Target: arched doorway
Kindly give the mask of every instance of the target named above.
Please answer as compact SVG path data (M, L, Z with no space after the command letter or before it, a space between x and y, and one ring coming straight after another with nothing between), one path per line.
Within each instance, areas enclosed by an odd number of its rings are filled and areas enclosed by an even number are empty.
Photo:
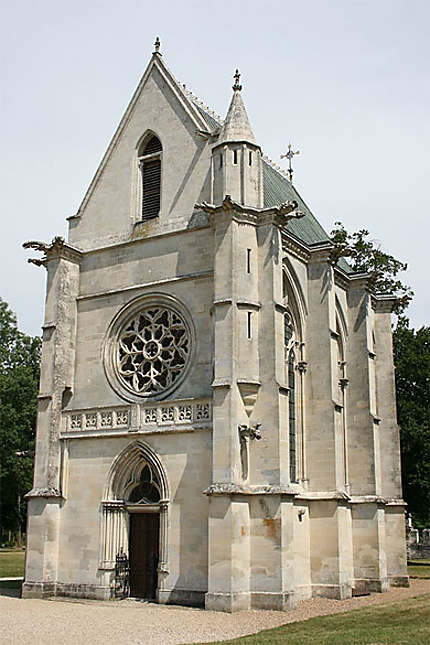
M130 596L155 600L163 589L163 584L167 568L168 487L164 469L159 458L149 446L141 441L134 441L122 451L114 461L110 469L102 507L101 561L99 569L110 574L107 581L112 588L114 584L113 574L117 554L124 553L128 555L130 566Z
M161 498L159 481L156 473L146 461L142 460L137 480L131 481L127 488L126 495L126 508L129 514L129 538L130 596L152 600L156 598L158 583L158 574L160 519L159 503Z

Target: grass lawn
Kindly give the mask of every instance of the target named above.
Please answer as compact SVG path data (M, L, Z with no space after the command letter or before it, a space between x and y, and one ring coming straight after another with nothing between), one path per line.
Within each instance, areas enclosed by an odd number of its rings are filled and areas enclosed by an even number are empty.
M430 579L430 560L417 560L415 561L411 561L408 565L408 573L410 577L415 578L421 578Z
M430 595L426 595L398 602L391 605L380 607L370 607L345 613L313 618L305 621L290 624L277 628L263 631L257 634L223 642L223 645L390 645L394 644L409 645L428 645L430 641Z
M0 578L5 577L16 577L24 575L24 564L25 552L21 550L5 549L0 549Z

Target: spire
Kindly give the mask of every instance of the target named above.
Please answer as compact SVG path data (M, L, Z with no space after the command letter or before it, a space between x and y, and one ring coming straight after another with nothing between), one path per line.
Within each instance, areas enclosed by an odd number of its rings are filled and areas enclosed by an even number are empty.
M242 85L239 85L240 75L237 69L234 77L235 81L233 88L234 92L226 118L220 132L219 138L219 142L238 141L244 141L256 144L255 139L242 98L241 93Z

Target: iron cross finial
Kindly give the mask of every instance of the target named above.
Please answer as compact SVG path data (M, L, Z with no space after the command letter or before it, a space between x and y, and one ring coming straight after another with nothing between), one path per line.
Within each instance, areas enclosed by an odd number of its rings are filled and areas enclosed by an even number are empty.
M241 74L240 74L238 69L236 69L234 76L235 83L234 84L232 89L235 91L241 91L242 89L242 85L239 84Z
M153 53L160 53L160 49L161 43L159 37L157 36L154 44L154 48L155 48Z
M291 162L294 156L300 154L300 150L294 151L292 149L291 143L289 143L288 146L288 152L285 154L280 156L280 159L286 158L288 159L289 165L288 171L290 182L292 182L293 171Z

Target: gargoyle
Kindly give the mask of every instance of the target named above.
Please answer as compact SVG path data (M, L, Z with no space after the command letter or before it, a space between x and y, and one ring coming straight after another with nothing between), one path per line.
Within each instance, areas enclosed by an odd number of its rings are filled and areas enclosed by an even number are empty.
M43 242L34 240L23 243L23 248L28 249L30 248L45 254L43 258L29 258L28 262L36 265L37 266L45 266L46 262L48 258L48 254L53 250L58 250L64 245L65 241L63 237L59 236L55 236L50 244Z

